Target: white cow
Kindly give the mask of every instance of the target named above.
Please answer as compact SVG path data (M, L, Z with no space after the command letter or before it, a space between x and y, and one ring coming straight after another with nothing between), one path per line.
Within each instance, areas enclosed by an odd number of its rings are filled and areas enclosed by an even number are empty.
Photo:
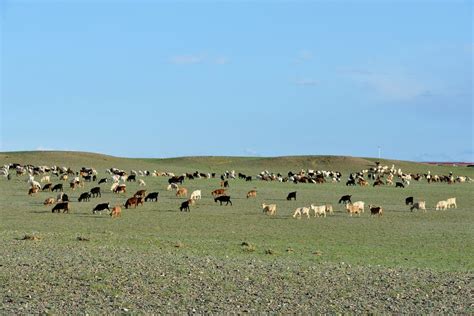
M196 190L194 191L193 191L190 197L190 199L194 200L201 199L201 190Z

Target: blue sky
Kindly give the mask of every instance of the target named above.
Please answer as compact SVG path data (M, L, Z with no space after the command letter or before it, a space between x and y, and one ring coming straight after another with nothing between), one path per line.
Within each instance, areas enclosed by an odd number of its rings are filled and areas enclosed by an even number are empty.
M1 119L0 151L29 150L72 150L89 151L127 157L168 157L198 155L272 156L291 155L342 155L376 157L380 145L382 157L407 160L438 161L473 161L473 3L469 1L186 1L18 1L0 0L0 57Z

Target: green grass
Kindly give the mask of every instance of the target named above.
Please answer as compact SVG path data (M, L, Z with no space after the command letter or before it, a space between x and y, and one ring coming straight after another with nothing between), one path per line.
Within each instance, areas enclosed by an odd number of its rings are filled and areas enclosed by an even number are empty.
M160 191L159 201L146 203L136 209L123 210L122 218L112 219L107 215L92 215L92 208L98 203L124 204L125 199L141 188L135 183L127 184L127 195L118 195L110 192L110 183L102 187L104 192L101 198L82 203L76 202L79 195L97 184L86 183L86 188L74 191L66 190L73 202L71 214L51 214L51 208L41 205L45 199L56 194L42 192L34 196L27 196L26 177L13 176L12 181L0 179L0 253L4 255L0 264L0 281L5 281L4 296L7 289L14 289L23 295L47 288L51 281L59 291L50 295L54 297L71 282L77 291L83 292L86 285L91 285L87 290L126 305L125 287L130 290L120 261L133 262L132 279L140 279L140 273L147 275L155 284L147 286L142 278L138 287L141 291L150 291L160 283L164 300L191 293L192 286L183 281L179 285L163 281L151 263L161 257L180 262L192 258L205 266L209 260L233 266L237 271L255 260L263 267L278 265L309 269L315 265L336 265L345 264L373 269L423 269L441 275L448 273L472 274L474 266L474 239L473 184L429 184L415 181L406 189L391 187L346 187L344 183L302 184L233 180L229 190L234 206L220 206L211 199L210 191L219 187L219 179L198 179L184 182L190 193L196 189L202 190L203 198L189 213L180 213L178 208L183 199L174 197L173 192L166 191L167 177L145 177L147 192ZM99 170L99 178L105 175L105 168L144 169L179 173L196 171L221 173L227 169L254 175L265 169L284 174L304 168L339 170L347 177L348 172L367 168L374 164L370 159L343 157L284 157L280 158L196 157L169 159L128 159L85 153L52 152L0 153L0 165L12 162L67 166L77 170L83 166L91 166ZM353 194L353 199L383 206L385 212L383 218L371 218L367 211L359 217L349 217L337 202L343 194ZM393 162L407 172L453 173L474 178L473 168L432 166L408 162ZM295 219L291 217L294 208L311 204L332 203L336 213L326 218ZM410 212L403 202L408 195L427 200L428 213ZM434 211L436 202L451 197L457 197L458 209ZM273 217L262 214L260 206L262 202L278 204L277 216ZM35 286L17 283L15 276L19 270L28 273L29 278L39 283ZM53 306L36 303L37 311L60 312L64 310L55 298ZM224 279L221 285L224 292L233 293L240 287ZM187 265L176 264L176 275L190 273ZM256 199L245 199L246 192L255 188L259 191ZM298 191L298 201L285 201L289 191ZM144 310L159 308L156 302L141 302ZM20 298L4 312L19 312ZM47 265L51 262L64 272L65 278L58 278L58 270ZM38 236L40 241L20 240L26 235ZM208 279L215 273L205 269L201 278ZM118 311L116 307L98 310L93 307L91 311ZM93 302L81 302L82 306L94 306ZM285 280L284 271L276 274ZM252 247L242 247L244 241ZM262 308L258 311L276 310ZM77 236L88 240L79 241ZM129 302L130 307L137 303Z

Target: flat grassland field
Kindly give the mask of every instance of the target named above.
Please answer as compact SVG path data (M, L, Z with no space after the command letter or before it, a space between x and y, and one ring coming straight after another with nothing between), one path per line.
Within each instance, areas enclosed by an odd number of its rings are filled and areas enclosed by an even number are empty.
M79 203L78 196L96 186L98 182L85 182L84 188L70 190L68 182L51 175L52 184L62 183L71 201L71 213L51 213L52 206L44 206L43 201L58 194L44 191L28 197L27 176L17 176L12 171L12 180L0 177L0 314L35 313L87 313L92 314L115 313L264 312L293 313L329 312L448 313L473 313L474 201L473 183L429 183L424 179L412 182L405 189L393 186L365 187L345 185L349 173L375 166L376 159L345 157L292 157L270 158L196 157L169 159L131 159L84 153L62 152L18 152L0 154L0 165L11 163L69 167L77 171L82 167L92 167L98 171L98 179L108 177L110 182L101 185L102 197ZM137 182L127 182L126 194L111 193L111 176L104 171L112 166L124 170L168 171L179 175L186 172L218 173L215 179L184 180L183 186L189 191L202 190L202 199L188 212L179 212L179 206L186 198L175 198L175 192L166 190L168 177L137 176L147 184L141 188ZM341 183L299 184L256 180L255 176L264 170L285 175L290 171L298 172L302 169L341 171L343 175ZM474 168L454 166L437 166L408 162L380 160L381 164L401 168L406 173L425 173L474 177ZM252 181L230 180L228 190L233 206L221 206L212 199L211 191L220 187L219 175L228 169L254 177ZM294 208L329 203L334 206L334 215L296 219L292 217ZM139 189L160 193L158 202L147 202L135 208L125 209L123 203ZM362 215L350 217L338 200L344 194L352 194L352 201L365 201L366 209ZM122 217L113 219L107 214L92 214L93 206L105 202L122 205ZM410 211L404 200L409 196L426 201L428 212ZM456 196L457 208L435 211L436 202ZM275 217L263 214L261 203L278 204ZM367 204L383 206L383 217L371 216ZM286 195L297 190L297 200L287 201ZM257 189L257 197L246 199L246 192Z

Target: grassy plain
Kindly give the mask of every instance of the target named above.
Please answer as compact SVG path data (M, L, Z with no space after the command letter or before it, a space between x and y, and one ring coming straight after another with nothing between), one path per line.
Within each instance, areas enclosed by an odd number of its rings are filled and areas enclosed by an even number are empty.
M103 196L84 203L77 203L78 196L98 184L90 183L77 191L65 190L73 202L71 214L55 214L41 203L55 193L43 192L31 197L27 195L26 177L12 176L12 181L0 178L0 313L96 313L283 312L307 312L473 313L472 296L474 260L474 195L472 183L450 185L413 181L405 190L392 187L346 187L344 183L304 184L234 180L230 181L229 193L234 206L220 206L211 199L210 191L219 187L219 179L186 180L183 186L190 191L202 189L203 199L187 213L180 213L178 208L183 199L166 190L167 177L145 177L147 192L160 191L159 201L146 203L136 209L123 210L122 218L112 219L106 215L92 215L92 208L98 203L121 204L140 188L137 183L127 183L127 195L110 193L110 183L102 186ZM84 166L98 169L99 178L106 176L105 168L169 171L177 174L196 171L221 173L231 169L253 176L263 170L285 174L291 170L310 169L342 171L344 180L349 173L373 166L375 159L347 157L286 157L274 158L192 157L168 159L127 159L87 153L59 152L0 153L0 164L16 163L66 166L76 170ZM407 172L464 175L474 178L474 168L437 166L409 162L381 160L382 164L394 165ZM371 218L367 211L359 217L349 217L337 202L343 194L353 194L353 199L383 206L385 211L383 218ZM336 213L326 218L292 219L293 209L311 204L332 203ZM406 196L427 200L428 213L410 212L403 202ZM457 197L458 208L445 211L434 211L436 201ZM278 209L275 218L262 214L260 203L277 203ZM289 191L297 191L298 201L285 201ZM246 192L257 188L257 199L246 199ZM36 236L40 240L22 240L25 235Z

